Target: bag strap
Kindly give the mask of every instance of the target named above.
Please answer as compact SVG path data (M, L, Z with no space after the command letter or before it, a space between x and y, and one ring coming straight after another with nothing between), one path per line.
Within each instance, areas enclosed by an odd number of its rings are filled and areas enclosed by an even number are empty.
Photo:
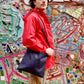
M50 47L48 40L46 36L46 35L42 22L39 18L38 16L38 18L42 28L42 30L44 34L49 47ZM44 84L44 80L46 79L43 78L42 84Z
M46 36L46 34L43 26L42 21L38 18L42 28L42 30L44 34L49 47L50 47L50 45Z

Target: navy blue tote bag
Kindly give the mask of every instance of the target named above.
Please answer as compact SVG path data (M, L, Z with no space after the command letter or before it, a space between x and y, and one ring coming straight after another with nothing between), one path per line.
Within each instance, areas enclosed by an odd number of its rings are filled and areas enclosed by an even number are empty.
M27 49L27 50L22 60L17 69L21 71L24 71L38 76L43 78L44 76L45 68L46 62L48 55L45 53L37 52L32 50L28 48ZM39 18L40 23L42 27L42 31L43 31L47 42L50 48L50 46L46 36L42 23Z

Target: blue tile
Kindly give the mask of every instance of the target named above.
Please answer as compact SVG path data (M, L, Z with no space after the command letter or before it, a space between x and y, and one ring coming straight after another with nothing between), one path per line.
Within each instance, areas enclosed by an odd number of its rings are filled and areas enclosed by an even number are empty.
M0 67L0 70L2 70L2 67Z
M75 77L76 79L77 75L75 75Z
M70 80L69 80L66 82L70 83Z
M73 72L74 75L77 73Z

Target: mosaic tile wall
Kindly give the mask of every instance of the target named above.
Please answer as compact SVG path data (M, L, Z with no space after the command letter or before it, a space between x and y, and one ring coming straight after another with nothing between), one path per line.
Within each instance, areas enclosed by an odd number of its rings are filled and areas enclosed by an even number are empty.
M56 63L54 67L48 71L47 77L46 81L47 80L46 84L84 84L84 4L83 6L84 2L83 0L60 0L60 2L56 2L55 0L50 0L50 2L48 8L46 9L46 13L49 19L50 25L51 23L51 28L54 40L55 58L55 63ZM28 74L25 72L15 70L21 61L26 49L27 48L22 45L22 34L24 26L22 25L24 24L22 19L26 13L30 10L30 7L26 0L22 1L23 0L18 1L20 0L14 1L16 0L1 0L0 3L0 84L28 84ZM68 2L65 2L66 1Z

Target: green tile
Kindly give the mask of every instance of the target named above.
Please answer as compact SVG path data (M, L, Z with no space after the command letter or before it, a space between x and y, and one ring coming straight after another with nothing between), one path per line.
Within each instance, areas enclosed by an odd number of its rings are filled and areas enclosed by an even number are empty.
M1 81L0 84L5 84L5 82L3 81Z
M74 70L73 69L72 65L71 67L70 65L70 71Z
M69 73L69 68L66 68L66 73Z
M2 77L3 75L4 77L4 73L3 70L0 71Z
M80 70L76 70L77 74L79 71Z
M55 83L55 84L59 84L59 80L58 79Z
M72 82L74 82L74 79L71 79Z

